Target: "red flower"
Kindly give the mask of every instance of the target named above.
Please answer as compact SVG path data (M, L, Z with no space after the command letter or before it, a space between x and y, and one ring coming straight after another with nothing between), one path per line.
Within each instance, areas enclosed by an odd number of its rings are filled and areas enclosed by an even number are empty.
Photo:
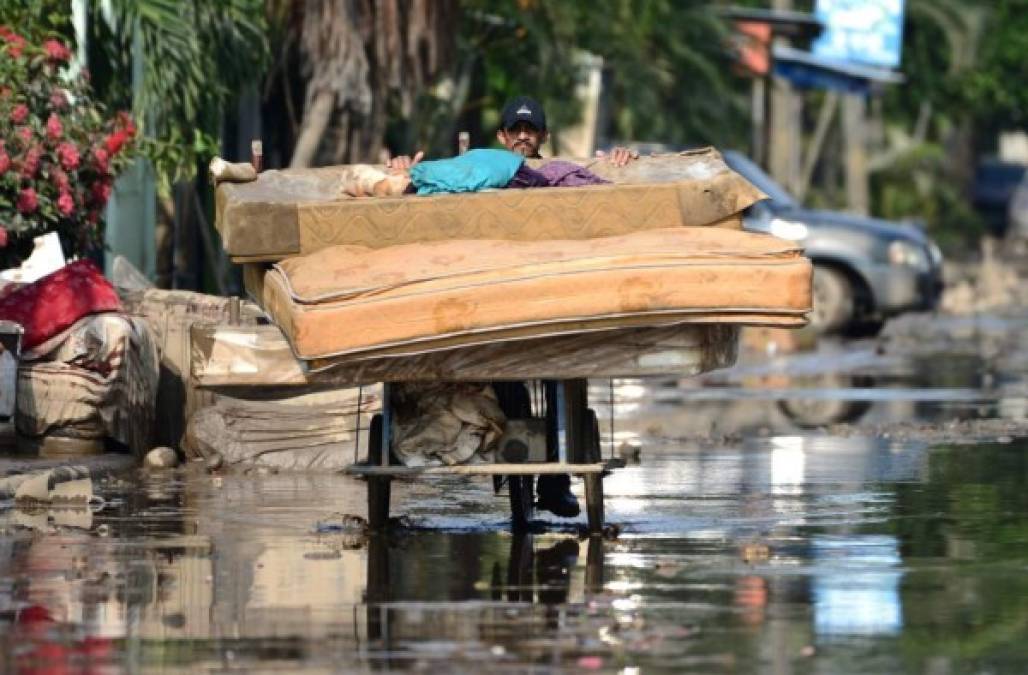
M128 139L129 135L126 130L120 129L109 135L105 140L105 143L108 153L112 156L117 154Z
M117 114L117 126L125 131L129 137L135 136L137 129L130 114L125 111L119 111Z
M60 194L56 203L58 211L65 216L69 216L73 212L75 204L73 196L67 191L62 191Z
M21 173L23 178L28 179L32 179L38 170L41 156L41 151L38 147L34 146L27 150L21 164Z
M21 55L26 43L25 39L21 36L13 32L9 32L3 36L8 44L7 49L12 58L19 58Z
M24 126L18 128L16 132L19 136L25 143L29 143L32 139L33 135L31 127Z
M50 102L52 107L56 110L62 110L67 107L68 101L66 96L63 90L57 89L50 95Z
M91 190L94 201L101 206L105 205L109 199L112 188L110 182L106 181L99 181L93 185Z
M32 213L38 206L38 199L35 191L32 187L27 187L20 191L17 203L17 208L21 213L26 214Z
M0 225L0 248L6 247L8 242L8 234L7 229Z
M64 44L57 40L53 39L49 39L43 42L43 49L49 59L54 62L66 62L70 59L71 53L69 49Z
M13 109L10 116L11 121L15 124L22 124L28 116L29 110L25 104L18 104Z
M51 113L46 124L47 136L53 140L59 140L63 134L63 126L59 118L55 113Z
M57 155L60 163L63 168L68 171L74 170L78 167L80 159L79 153L77 149L73 144L65 142L60 144L57 148Z
M11 163L10 158L4 150L0 150L0 175L4 174L10 167Z
M99 172L106 174L109 170L109 162L108 164L109 157L107 151L101 147L97 147L93 151L96 167Z
M59 168L54 168L51 172L51 179L54 185L62 192L70 189L70 182L67 174Z

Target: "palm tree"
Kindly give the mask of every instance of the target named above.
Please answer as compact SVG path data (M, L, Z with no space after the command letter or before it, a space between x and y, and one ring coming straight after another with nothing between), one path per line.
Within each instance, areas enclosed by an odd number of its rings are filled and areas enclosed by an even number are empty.
M150 154L156 165L162 194L167 195L175 181L194 177L198 160L208 158L220 134L225 110L245 87L261 80L268 58L264 6L262 0L113 0L109 3L89 3L88 41L90 67L94 75L94 86L106 101L130 105L151 140Z
M133 109L144 134L143 150L155 170L157 189L156 271L159 285L200 287L195 232L201 234L207 263L219 292L227 292L227 265L210 227L211 195L203 182L195 180L208 160L218 152L226 111L244 90L262 79L268 54L263 0L112 0L108 3L87 3L86 56L96 92L111 106Z
M455 0L299 0L275 5L277 20L284 26L285 46L298 45L304 86L303 114L298 123L296 143L289 164L294 167L353 161L375 161L380 153L390 118L410 118L417 99L451 64L457 8ZM281 77L289 77L288 69L281 69Z

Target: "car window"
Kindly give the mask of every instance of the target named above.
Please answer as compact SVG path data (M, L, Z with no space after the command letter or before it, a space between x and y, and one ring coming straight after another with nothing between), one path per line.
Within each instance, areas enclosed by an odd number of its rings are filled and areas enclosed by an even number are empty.
M725 151L723 155L726 162L732 169L748 180L765 193L777 204L781 206L798 207L798 202L782 186L777 183L758 166L742 154L735 151Z

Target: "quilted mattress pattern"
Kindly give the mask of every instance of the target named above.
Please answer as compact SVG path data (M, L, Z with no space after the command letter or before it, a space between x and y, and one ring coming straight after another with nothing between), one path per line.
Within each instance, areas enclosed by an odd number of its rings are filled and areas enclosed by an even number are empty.
M339 192L349 166L265 171L250 183L221 183L217 189L216 222L226 252L237 262L272 261L300 254L305 255L336 245L359 245L378 249L415 242L460 239L508 239L530 241L603 237L656 228L714 225L738 229L741 225L740 212L765 195L726 166L717 150L709 148L677 154L644 157L620 168L601 160L573 160L614 183L582 187L497 190L470 194L368 198L353 198Z
M810 264L795 243L767 235L720 228L673 227L600 238L546 241L456 240L405 244L379 249L357 246L337 246L281 261L265 272L250 266L245 276L247 287L288 338L297 357L307 360L384 356L486 343L620 328L665 326L688 322L801 326L810 307Z

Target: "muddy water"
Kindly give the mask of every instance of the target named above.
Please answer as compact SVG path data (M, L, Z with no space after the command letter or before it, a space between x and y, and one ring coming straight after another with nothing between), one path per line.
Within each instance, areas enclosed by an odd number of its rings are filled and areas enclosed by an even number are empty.
M456 478L394 483L392 511L403 519L388 536L367 536L349 516L365 514L365 484L342 476L208 475L195 466L175 472L130 472L95 486L103 501L87 508L27 510L0 503L0 672L353 672L395 670L442 672L552 672L971 673L1023 673L1028 657L1028 445L1017 433L990 444L940 444L929 435L887 433L892 423L940 428L961 420L1007 421L1023 431L1028 409L1028 322L948 326L936 336L819 346L815 352L743 358L738 367L696 380L594 382L590 394L604 433L604 452L640 455L605 480L607 519L616 526L607 539L581 537L583 521L540 520L536 535L511 536L505 494L494 495L490 482Z
M107 503L89 510L3 510L0 540L0 672L42 672L66 665L88 672L297 671L318 672L413 669L445 672L599 670L629 672L1023 672L1028 653L1028 447L1025 443L940 447L798 433L703 450L671 442L643 446L640 460L606 479L608 519L621 528L615 539L581 539L574 523L543 522L546 532L517 538L506 532L506 505L487 483L456 479L397 484L393 510L407 521L389 536L365 537L339 514L363 514L364 484L339 476L211 476L198 472L131 474L98 486Z

